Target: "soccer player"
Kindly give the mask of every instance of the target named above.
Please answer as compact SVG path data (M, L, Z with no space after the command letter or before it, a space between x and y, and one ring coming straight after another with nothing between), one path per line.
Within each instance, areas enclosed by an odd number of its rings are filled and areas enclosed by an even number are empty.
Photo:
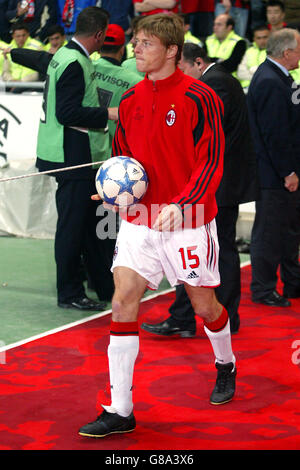
M104 410L95 421L81 427L78 434L90 437L102 437L113 433L134 431L136 423L133 411L132 387L135 361L139 351L138 313L140 301L147 287L156 289L165 274L171 285L184 284L195 311L204 321L204 328L213 348L218 373L216 383L210 398L211 404L222 404L232 400L235 391L236 363L232 349L228 313L216 299L214 288L220 283L218 268L218 243L215 219L217 208L215 194L222 176L224 145L224 135L222 127L223 104L213 90L203 83L183 74L177 66L184 41L184 33L181 19L176 15L157 14L143 18L138 24L135 40L135 52L138 70L147 73L143 80L124 93L119 109L119 119L113 144L112 156L127 155L140 161L145 168L149 178L149 187L142 201L143 206L120 213L122 221L116 244L116 253L112 268L114 276L115 290L112 302L112 319L108 352L111 395L111 406L103 406Z

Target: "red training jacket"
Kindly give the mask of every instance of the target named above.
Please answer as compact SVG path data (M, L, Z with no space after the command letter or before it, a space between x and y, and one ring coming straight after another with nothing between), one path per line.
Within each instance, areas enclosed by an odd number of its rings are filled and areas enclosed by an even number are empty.
M215 194L220 182L223 170L224 136L222 125L223 103L213 90L205 84L182 73L177 67L175 73L163 80L151 81L147 77L123 94L119 108L119 119L112 147L112 156L124 155L133 157L143 165L149 178L148 190L141 202L147 208L147 219L144 212L138 215L130 211L120 216L131 222L151 226L162 208L157 206L174 203L180 206L186 219L194 227L210 222L217 214ZM198 217L204 207L203 218Z

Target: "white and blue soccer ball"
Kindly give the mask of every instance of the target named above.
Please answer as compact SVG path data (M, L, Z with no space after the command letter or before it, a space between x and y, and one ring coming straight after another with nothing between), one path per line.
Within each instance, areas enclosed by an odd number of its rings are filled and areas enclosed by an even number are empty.
M136 160L130 157L124 156L117 156L111 158L104 162L97 172L96 179L96 189L102 200L110 204L120 207L128 207L139 202L143 197L146 192L148 185L148 180L146 172L142 165Z

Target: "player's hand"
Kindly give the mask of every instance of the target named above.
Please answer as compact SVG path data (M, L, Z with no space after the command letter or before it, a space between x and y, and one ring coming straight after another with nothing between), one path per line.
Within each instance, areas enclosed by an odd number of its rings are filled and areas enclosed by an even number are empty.
M181 209L175 204L170 204L162 209L162 210L155 221L153 225L153 229L161 232L178 230L182 228L183 216Z
M107 210L111 210L111 211L116 213L120 211L119 210L118 206L113 205L105 202L103 202L103 207Z
M118 121L118 107L111 107L113 108L108 108L108 118L109 120Z
M114 212L119 212L119 208L117 206L113 205L110 204L103 201L103 206L106 210L110 210ZM100 195L99 194L95 194L91 196L91 199L95 201L100 201L101 199Z
M292 173L291 175L285 177L284 180L284 185L287 190L288 188L288 191L293 192L297 190L299 185L299 179L296 173Z

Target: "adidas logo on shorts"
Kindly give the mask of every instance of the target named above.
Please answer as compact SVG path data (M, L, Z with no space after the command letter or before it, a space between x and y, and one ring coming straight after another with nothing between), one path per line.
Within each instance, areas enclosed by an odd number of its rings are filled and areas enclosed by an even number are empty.
M200 276L196 274L195 271L193 271L187 276L187 280L188 279L198 278Z

